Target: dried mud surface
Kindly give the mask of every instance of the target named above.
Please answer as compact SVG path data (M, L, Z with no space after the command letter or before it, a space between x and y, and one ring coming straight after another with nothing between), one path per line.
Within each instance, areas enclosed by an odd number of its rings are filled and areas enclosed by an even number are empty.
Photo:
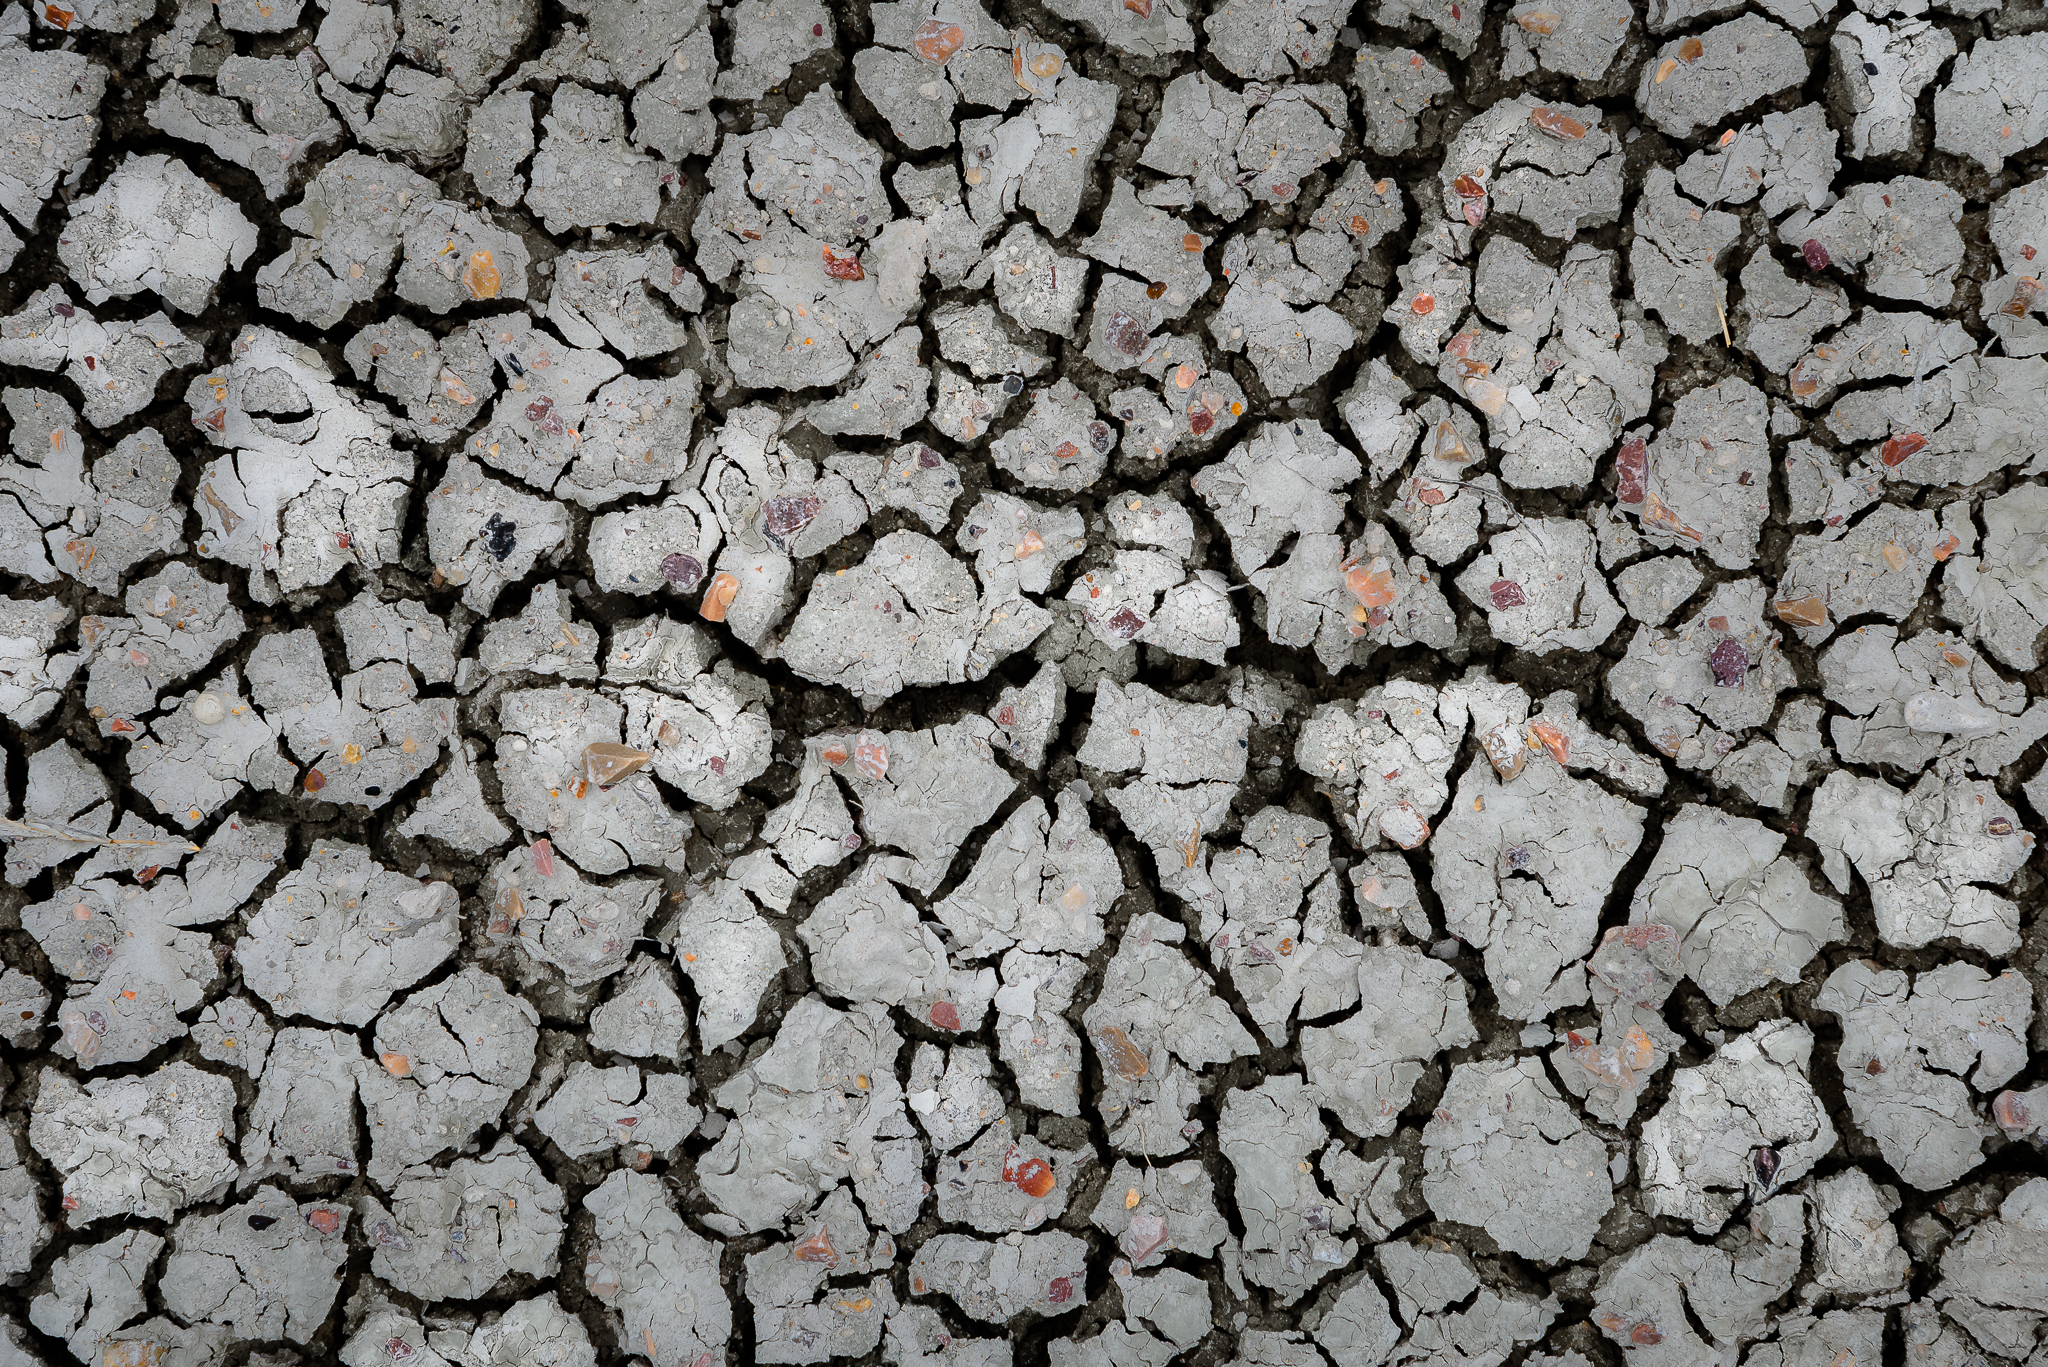
M1328 54L1303 65L1282 57L1272 84L1342 97L1298 182L1232 214L1219 198L1169 209L1199 238L1202 284L1143 344L1185 348L1148 374L1101 337L1109 280L1130 281L1094 263L1077 313L1007 332L1039 360L1018 399L970 439L922 415L896 435L827 435L803 415L852 384L741 383L731 333L761 281L716 226L715 152L775 128L822 94L878 152L877 217L926 218L899 167L963 169L961 146L910 146L855 75L894 7L835 3L773 15L767 6L674 8L724 70L816 7L832 27L758 97L710 97L704 143L658 158L659 210L551 230L546 211L488 198L460 132L479 100L517 84L535 116L562 104L571 68L517 79L591 19L550 2L514 28L515 48L456 29L446 41L480 51L487 74L463 86L455 150L380 153L499 234L498 265L522 260L531 304L471 286L450 310L367 289L330 326L266 305L257 275L306 233L287 217L324 165L375 149L347 128L290 165L280 194L213 144L166 134L147 115L173 78L229 55L300 58L321 30L317 5L281 31L227 30L170 0L126 31L35 17L23 50L79 53L107 75L90 150L36 212L0 278L0 316L22 315L52 285L107 325L144 319L170 295L147 288L91 306L60 251L75 210L132 158L170 157L211 187L254 229L203 307L171 318L196 347L133 412L88 428L86 465L155 432L174 465L175 550L144 548L113 579L11 566L0 592L61 623L10 679L47 656L83 652L52 706L22 705L3 725L10 878L0 891L0 1362L2048 1362L2048 1198L2028 1203L2044 1168L2043 745L2024 715L2048 689L2026 618L1991 618L1957 599L1955 554L2030 573L2048 545L2048 509L2011 502L2016 530L2000 543L1986 508L2040 488L2048 372L1957 395L1955 410L1993 413L2014 435L1964 435L1896 479L1879 446L1931 411L1924 387L1967 356L2021 358L2035 314L2000 313L2020 271L1995 242L1994 207L2042 174L2037 148L1999 169L1935 144L1943 91L1959 86L1957 52L2048 30L2048 10L1926 11L1929 62L1893 151L1851 152L1856 96L1832 48L1861 13L1786 22L1806 74L1690 126L1662 111L1657 72L1686 39L1726 25L1737 11L1632 13L1599 75L1504 74L1510 48L1526 47L1528 6L1447 6L1442 31L1398 5L1321 6ZM436 496L472 451L512 373L483 366L461 440L428 440L346 351L354 337L392 319L444 339L521 314L547 326L549 290L592 253L662 248L705 281L701 301L648 299L675 334L638 356L611 342L612 372L654 383L694 375L673 478L584 505L486 463L481 474L555 512L518 514L521 531L551 517L562 525L499 591L472 592L434 545ZM197 550L223 525L206 509L211 464L228 453L188 394L265 328L371 413L408 467L382 565L357 557L318 584L255 586L246 569ZM711 678L714 657L735 713L705 724L762 762L738 785L655 764L617 786L638 785L690 838L617 864L569 860L570 837L507 789L505 766L552 723L510 721L509 694L565 688L616 698L615 677L578 675L550 658L610 668L652 613L684 627L687 678ZM886 467L921 443L959 486L935 526L907 506L854 499L854 526L782 559L791 575L781 610L753 626L702 608L718 591L708 553L688 583L621 592L599 521L664 505L703 474L751 411L782 462L878 456ZM811 658L788 649L821 586L858 570L892 536L930 533L967 582L970 597L1029 560L978 571L969 531L984 495L1012 495L1078 545L1010 593L1052 618L951 681L869 691L821 680L819 660L876 629L850 606L819 621ZM191 567L241 624L155 678L132 716L143 726L271 678L280 748L267 780L246 769L196 821L173 820L191 776L163 788L88 689L102 666L94 622L138 615L124 593L175 566ZM1103 841L1090 929L1065 951L1067 1070L1078 1075L1078 1107L1046 1104L1056 1087L1020 1091L1003 947L976 950L943 905L975 893L976 878L1028 803ZM1192 14L1195 48L1151 57L1040 4L998 2L983 19L1047 45L1114 96L1114 115L1072 201L998 208L970 253L993 252L1017 223L1080 268L1120 185L1148 194L1172 178L1143 160L1172 104L1167 87L1194 72L1239 94L1252 87L1217 54L1215 15ZM365 592L444 622L460 673L411 663L404 692L448 722L447 746L370 803L323 800L343 774L316 744L295 744L284 719L362 665L343 611ZM82 1150L41 1135L42 1118L77 1084L189 1067L231 1088L219 1133L225 1176L196 1176L181 1200L114 1199L100 1219L72 1225ZM137 1026L148 1038L113 1063L83 1058L65 1009L92 1009L74 936L35 910L91 895L103 921L187 857L242 830L272 838L159 959L123 965L170 997ZM1352 337L1276 392L1250 354L1222 349L1256 234L1298 248L1341 201L1349 171L1399 206L1398 227L1345 236L1338 282L1295 313L1321 310ZM1556 447L1507 448L1486 412L1487 373L1458 370L1468 350L1507 374L1513 300L1489 306L1488 278L1504 292L1534 288L1564 320L1605 336L1601 377L1638 376L1645 387ZM1235 637L1215 659L1091 637L1083 580L1135 546L1114 515L1150 500L1191 516L1174 576L1212 570ZM396 882L393 915L418 888L441 931L346 982L251 970L248 937L303 946L355 913L333 898L310 921L264 931L281 895L358 846ZM1835 253L1816 260L1789 224L1918 176L1955 199L1959 260L1898 250L1938 283L1899 287ZM1576 120L1604 144L1607 191L1539 186L1463 219L1459 155L1514 100ZM819 1033L820 1006L875 1030L874 1066L895 1075L829 1080L829 1121L758 1131L736 1174L705 1180L728 1135L762 1123L764 1084L749 1076L771 1044L799 1050ZM447 1221L401 1250L379 1234L407 1178L507 1192L554 1213L498 1277L474 1269L445 1240ZM1840 166L1783 182L1818 210L1710 200L1680 168L1768 117L1807 111ZM1117 450L1082 488L1022 480L996 448L1059 380L1118 432ZM1621 929L1694 919L1747 888L1827 927L1789 969L1756 939L1689 947L1682 967L1664 939ZM1189 355L1244 408L1220 434L1159 453L1113 395L1135 385L1156 394ZM1357 75L1361 46L1411 53L1443 75L1402 150L1385 151ZM1890 423L1831 426L1793 387L1841 328L1940 352L1939 362L1846 363L1821 396L1839 411L1868 395ZM1262 452L1241 479L1280 530L1256 553L1216 470L1254 440L1335 447L1339 473L1320 488L1276 472ZM255 1309L207 1311L235 1275L180 1264L181 1249L230 1249L249 1201L276 1203L325 1245L284 1241L246 1256ZM333 1114L355 1138L319 1168L286 1135L281 1062L304 1078L354 1076ZM961 270L918 278L900 323L928 372L962 324L947 310L996 302ZM1275 569L1316 535L1341 566L1299 646L1275 644ZM436 1008L479 1032L452 1075L482 1079L464 1104L406 1099ZM852 811L852 853L786 875L788 818L823 783ZM680 999L681 1041L607 1049L600 1006L667 981ZM1369 621L1354 565L1432 584L1448 621L1406 634ZM1129 1230L1167 1172L1191 1159L1214 1188L1208 1221L1169 1209L1163 1252ZM37 809L32 757L66 743L107 787L64 810ZM1939 692L1944 705L1997 709L1993 721L1875 735L1842 724ZM506 908L624 935L585 962L546 961ZM1921 586L1868 601L1816 566L1830 545L1876 576L1909 539ZM621 1294L622 1250L634 1230L669 1241L647 1254L650 1295L697 1302L695 1329ZM870 829L878 783L846 752L880 743L927 804L892 807L893 836ZM1209 787L1205 820L1141 829L1140 781ZM1274 1008L1261 969L1314 951L1346 967L1314 993ZM467 743L489 829L470 847L441 837L478 816L465 795L416 816ZM1014 1175L1020 1155L1051 1160L1057 1194L1026 1211L1035 1175L955 1195L969 1151ZM1942 650L1974 685L1889 683L1890 641ZM1611 262L1604 323L1552 289L1583 248ZM744 952L774 965L736 986L719 979L731 1025L711 1021L702 956ZM46 390L77 409L92 392L69 370L0 362L8 391ZM638 1067L649 1089L551 1100L581 1065ZM1117 1118L1184 1074L1173 1135L1148 1140ZM115 846L102 873L102 835L126 814L154 824L164 871ZM2048 56L2021 58L2013 122L2048 117ZM1363 717L1412 703L1439 716L1437 753ZM976 1240L1026 1265L942 1278L948 1244ZM1769 288L1813 311L1811 328L1767 343L1760 336ZM1131 987L1133 958L1173 963L1180 1015ZM1024 690L1051 669L1064 710L1040 741L1023 712ZM39 822L93 826L16 877ZM267 1072L237 1065L217 1041L277 1034ZM912 732L981 737L908 769ZM1782 782L1723 767L1730 752L1787 757ZM1346 1097L1322 1089L1354 1057L1387 1061ZM1742 447L1745 516L1710 453ZM549 866L566 861L594 891L541 895ZM1965 927L1954 908L2016 908L2003 929ZM60 1305L110 1307L67 1345ZM1760 1049L1777 1063L1737 1084L1715 1073ZM1929 1079L1916 1101L1879 1085L1888 1067ZM1713 641L1741 641L1731 704ZM1546 572L1573 592L1519 617ZM794 1170L799 1195L771 1200L750 1184ZM1662 1146L1697 1120L1700 1150L1686 1163ZM1730 882L1703 899L1677 887L1694 869ZM17 472L35 417L9 406ZM1695 700L1669 674L1674 647L1706 690ZM589 88L630 102L637 83L582 74ZM1465 441L1470 463L1435 461L1440 432ZM1143 753L1101 727L1161 728ZM1391 414L1354 412L1368 391L1395 394ZM1515 931L1556 947L1513 959ZM1611 984L1646 974L1641 1004ZM830 1128L871 1107L859 1137ZM782 491L749 466L755 500ZM983 1050L986 1083L957 1075ZM1566 9L1566 25L1596 22L1589 4ZM909 961L940 945L935 977Z

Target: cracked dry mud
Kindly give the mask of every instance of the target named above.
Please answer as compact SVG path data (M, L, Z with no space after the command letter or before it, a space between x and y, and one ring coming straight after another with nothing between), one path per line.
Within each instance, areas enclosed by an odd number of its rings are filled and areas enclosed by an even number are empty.
M2048 932L2042 917L2048 800L2048 7L2011 0L561 0L13 0L0 20L0 1367L717 1367L835 1360L902 1367L2048 1367Z

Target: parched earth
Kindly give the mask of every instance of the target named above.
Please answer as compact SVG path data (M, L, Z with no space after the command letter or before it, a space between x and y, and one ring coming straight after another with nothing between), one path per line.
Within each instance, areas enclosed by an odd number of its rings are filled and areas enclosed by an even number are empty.
M854 1362L927 1367L1613 1367L2048 1366L2048 865L2048 286L2048 12L2038 0L1526 0L873 0L57 0L0 10L0 1318L0 1367L582 1367Z

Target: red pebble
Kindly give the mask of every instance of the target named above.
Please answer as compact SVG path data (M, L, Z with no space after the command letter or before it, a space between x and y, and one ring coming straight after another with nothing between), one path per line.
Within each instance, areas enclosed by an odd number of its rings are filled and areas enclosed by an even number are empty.
M1013 1146L1005 1156L1002 1171L1003 1179L1033 1198L1041 1198L1049 1194L1056 1186L1056 1178L1050 1166L1042 1159L1026 1156Z
M825 274L830 278L843 281L861 281L865 279L864 269L856 253L837 254L830 245L822 245L821 250Z
M687 592L695 588L704 576L704 566L698 558L688 554L679 552L666 555L660 563L660 571L666 581Z
M1926 447L1928 442L1924 435L1917 433L1906 433L1893 436L1884 443L1880 453L1881 462L1887 468L1895 467Z
M1622 445L1617 456L1617 501L1627 505L1637 505L1643 503L1646 492L1646 444L1642 438L1634 438Z
M1716 687L1740 687L1749 664L1748 654L1742 644L1732 639L1726 639L1716 646L1709 656Z

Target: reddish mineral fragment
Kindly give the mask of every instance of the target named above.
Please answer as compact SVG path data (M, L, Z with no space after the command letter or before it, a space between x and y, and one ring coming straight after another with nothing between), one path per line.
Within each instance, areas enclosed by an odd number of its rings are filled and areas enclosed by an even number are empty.
M1637 437L1623 444L1617 455L1617 501L1625 505L1640 505L1645 498L1647 457L1644 439Z
M1732 639L1726 639L1719 643L1710 654L1709 660L1716 686L1726 688L1741 686L1750 662L1747 652L1741 643Z
M722 572L715 576L700 605L700 614L705 620L722 623L739 587L738 579L730 573Z
M830 1238L829 1230L821 1225L816 1231L794 1246L793 1257L798 1261L816 1264L836 1264L839 1260Z
M687 592L693 589L702 581L704 570L703 563L694 556L684 553L671 553L663 558L659 567L664 579L682 591Z
M863 281L866 275L856 252L837 253L830 245L821 245L825 274L832 279L843 281Z
M913 49L918 56L937 65L942 65L964 45L966 35L961 26L932 19L924 21L919 27L913 41Z
M1002 1171L1003 1179L1033 1198L1041 1198L1049 1194L1056 1186L1056 1178L1050 1166L1042 1159L1024 1156L1014 1145L1005 1156Z
M1882 464L1888 468L1896 467L1927 446L1928 439L1920 433L1905 433L1892 436L1882 446L1880 456Z
M1584 123L1545 106L1540 106L1530 112L1530 122L1540 130L1554 137L1565 140L1583 139L1589 130Z
M1558 763L1567 763L1570 749L1569 737L1559 728L1549 722L1537 721L1531 723L1529 729L1532 736L1545 747Z
M1825 625L1827 618L1826 604L1817 596L1808 595L1797 599L1779 600L1773 603L1773 610L1780 619L1798 625L1816 627Z
M1390 606L1397 596L1394 579L1389 563L1384 557L1375 557L1367 566L1352 565L1346 568L1346 588L1366 608Z
M1105 338L1113 348L1125 355L1133 357L1141 355L1146 347L1149 329L1126 311L1117 309L1105 327Z

